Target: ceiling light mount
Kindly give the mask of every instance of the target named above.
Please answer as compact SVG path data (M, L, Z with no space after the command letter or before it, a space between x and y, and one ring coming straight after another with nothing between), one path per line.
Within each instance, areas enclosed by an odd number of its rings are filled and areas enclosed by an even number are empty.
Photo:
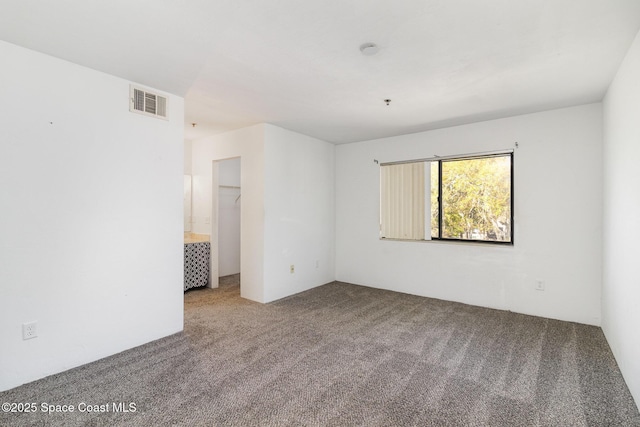
M379 48L375 43L368 42L361 45L360 48L361 53L366 56L370 56L374 55L378 53L380 49Z
M385 104L388 106L390 105L391 99L384 99Z

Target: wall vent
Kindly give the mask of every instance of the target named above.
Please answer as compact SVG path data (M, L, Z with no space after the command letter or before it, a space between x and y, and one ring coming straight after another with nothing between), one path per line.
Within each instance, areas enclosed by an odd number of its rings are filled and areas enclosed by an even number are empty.
M167 106L168 98L134 86L130 86L130 111L167 120Z

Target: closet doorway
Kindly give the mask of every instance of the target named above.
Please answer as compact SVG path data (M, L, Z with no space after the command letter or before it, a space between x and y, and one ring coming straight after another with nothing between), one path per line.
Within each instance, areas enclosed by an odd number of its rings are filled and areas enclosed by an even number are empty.
M240 285L241 257L241 208L242 202L241 179L241 157L214 161L212 175L212 213L211 236L211 279L213 287L220 286L226 287Z

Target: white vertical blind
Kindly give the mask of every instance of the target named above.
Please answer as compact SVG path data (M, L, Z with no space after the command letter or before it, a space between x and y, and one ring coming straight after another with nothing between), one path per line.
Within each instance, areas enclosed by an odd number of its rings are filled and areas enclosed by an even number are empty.
M430 208L425 210L426 197L425 176L425 170L424 161L415 163L395 164L381 166L381 237L387 238L421 240L425 239L426 233L425 225L429 219L424 212L430 212Z

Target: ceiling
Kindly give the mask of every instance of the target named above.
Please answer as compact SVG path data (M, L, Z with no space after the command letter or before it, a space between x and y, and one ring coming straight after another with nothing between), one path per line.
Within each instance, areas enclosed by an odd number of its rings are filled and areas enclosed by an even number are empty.
M0 0L0 39L155 88L185 97L185 139L190 140L262 122L266 122L334 143L348 143L580 104L600 101L640 27L640 0L283 0L113 0L107 1L65 0ZM362 55L358 47L365 42L374 42L381 48L375 56ZM388 107L382 100L392 99Z

